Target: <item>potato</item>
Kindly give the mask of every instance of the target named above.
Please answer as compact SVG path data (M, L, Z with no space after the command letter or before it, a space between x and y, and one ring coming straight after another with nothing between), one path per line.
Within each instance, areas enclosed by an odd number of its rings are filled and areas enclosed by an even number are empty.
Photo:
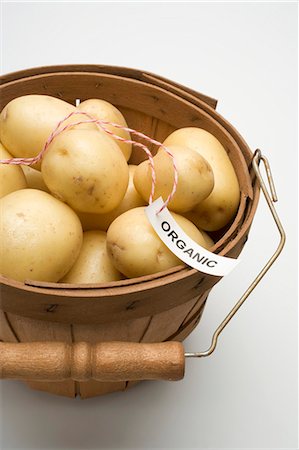
M130 278L156 273L184 263L177 258L166 246L160 239L146 216L143 207L140 207L129 210L114 220L110 226L107 233L107 250L114 266L122 273ZM198 229L189 221L185 218L176 214L172 214L174 219L191 238L203 247L207 248L208 244Z
M42 175L40 171L32 168L32 167L24 165L21 165L22 169L26 179L27 185L29 188L41 190L46 192L50 192L44 181Z
M0 163L0 198L1 198L10 193L27 187L27 185L25 177L20 166L16 165L4 164ZM14 157L5 149L0 142L0 159L9 159Z
M198 227L208 231L214 231L220 229L230 222L236 213L239 205L240 197L240 190L238 180L231 162L222 144L210 133L200 128L191 127L189 128L183 128L175 131L164 141L164 145L168 146L177 145L184 145L196 151L206 159L212 168L214 175L214 187L212 193L204 200L195 207L192 213L187 215Z
M57 98L45 95L25 95L14 99L5 106L0 115L0 139L9 152L16 157L22 157L26 158L35 156L43 149L44 145L51 133L62 119L72 112L77 111L75 106ZM80 120L86 120L86 117L79 115L74 115L64 124L77 122ZM79 125L84 128L93 129L97 127L93 124ZM40 162L33 167L40 169Z
M64 283L101 283L119 280L123 278L121 273L116 270L107 254L106 245L106 233L101 231L88 231L83 234L83 242L79 256L69 272L60 281Z
M105 213L111 211L119 205L123 198L127 189L129 176L129 169L122 152L112 138L96 130L81 130L73 129L60 134L50 145L43 159L41 169L43 178L51 193L59 199L67 203L76 211L94 213Z
M128 126L124 117L120 111L114 106L108 102L100 99L90 99L82 102L77 108L78 110L83 111L98 119L114 123L126 127ZM125 130L115 127L111 125L105 125L106 128L118 136L127 140L131 139L129 132ZM119 146L125 157L128 162L132 151L132 145L115 139L115 141Z
M75 213L69 207L45 192L32 189L24 189L9 194L0 200L0 212L1 216L0 227L1 244L0 249L0 271L4 276L21 281L28 279L56 282L68 272L77 258L82 244L82 228L79 220Z
M176 166L178 171L178 182L176 191L172 199L168 205L168 209L181 213L186 212L191 210L211 193L214 185L214 177L210 166L204 158L195 151L183 146L172 146L168 146L175 159ZM172 160L163 149L160 149L154 159L154 164L156 175L156 182L154 200L161 196L165 201L172 190L174 181L174 170ZM134 183L137 190L145 201L149 200L152 184L152 178L151 167L149 161L145 161L138 166L134 175Z
M118 216L127 211L136 207L146 205L146 203L138 193L135 188L133 181L133 177L137 166L131 165L129 167L129 182L127 190L125 195L123 199L117 208L105 214L77 213L82 224L83 230L100 230L107 231L110 225Z
M204 239L206 243L206 244L205 248L210 249L212 246L213 248L214 242L213 240L204 230L200 229L199 231L201 232L202 236Z

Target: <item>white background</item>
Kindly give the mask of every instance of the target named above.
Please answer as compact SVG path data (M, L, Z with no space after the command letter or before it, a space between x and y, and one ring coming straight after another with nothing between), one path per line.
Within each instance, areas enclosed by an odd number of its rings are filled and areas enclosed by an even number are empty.
M2 449L105 449L146 448L297 449L297 268L296 263L297 241L297 137L297 3L72 3L32 3L2 2L2 73L43 65L78 63L88 63L120 65L152 71L219 99L218 111L234 124L254 151L259 146L271 162L279 198L277 208L287 232L288 240L282 256L220 338L219 346L214 355L206 359L187 361L185 380L177 383L157 382L142 383L130 391L84 401L56 397L30 390L20 382L2 381L1 432ZM211 333L274 249L278 241L278 234L262 198L240 266L214 288L199 327L186 342L186 350L203 350L209 345Z

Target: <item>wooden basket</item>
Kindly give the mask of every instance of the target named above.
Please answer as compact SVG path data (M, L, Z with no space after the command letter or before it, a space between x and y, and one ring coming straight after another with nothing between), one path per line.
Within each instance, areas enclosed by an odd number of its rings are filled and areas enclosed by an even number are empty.
M209 291L221 279L183 266L178 267L150 276L98 285L69 285L29 281L23 283L2 277L0 318L1 330L0 338L5 342L19 343L48 342L47 346L27 344L18 348L29 352L31 360L37 355L45 355L37 374L31 370L25 357L20 359L23 369L22 376L32 388L70 397L78 395L84 398L127 389L139 375L125 377L109 376L109 369L101 381L91 380L91 358L90 347L84 344L73 346L77 351L71 351L70 343L81 342L92 344L114 341L152 343L185 339L199 322ZM258 202L259 190L255 177L251 175L252 152L237 131L215 111L217 101L160 77L142 71L109 66L74 65L68 66L43 67L5 75L1 85L0 110L13 98L27 94L48 94L75 104L76 99L101 98L113 103L123 112L130 126L162 142L175 129L188 126L197 126L205 129L218 138L225 148L233 165L240 184L241 198L239 209L232 223L215 236L217 241L212 251L231 257L237 257L245 244ZM121 357L130 359L129 350L135 351L134 345L124 344L119 350ZM145 157L136 149L132 153L131 162L137 163ZM70 357L72 369L55 366L54 360L63 363ZM154 357L163 358L165 347L158 346ZM52 376L43 372L43 365L53 365ZM154 347L145 345L144 350L147 356ZM142 376L142 370L139 378L150 378L155 376ZM14 371L6 368L13 378ZM110 348L107 358L114 352ZM65 344L52 345L56 341Z

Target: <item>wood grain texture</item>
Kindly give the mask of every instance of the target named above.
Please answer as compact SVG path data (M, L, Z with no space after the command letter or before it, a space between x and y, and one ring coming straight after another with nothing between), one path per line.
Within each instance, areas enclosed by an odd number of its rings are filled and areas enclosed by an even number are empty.
M173 381L183 378L184 374L184 348L179 342L171 342L148 344L118 342L100 343L93 345L83 342L76 343L71 345L59 342L34 342L32 343L0 343L0 379L27 379L45 381L62 381L66 380L85 381L92 379L100 381L119 381L147 379L157 379Z
M34 390L44 392L48 394L66 397L71 398L75 398L80 393L76 389L76 382L71 380L61 381L56 381L54 382L44 381L26 380L27 386Z
M8 318L8 314L0 310L0 340L7 342L18 342L20 341Z
M114 322L105 324L74 324L72 327L74 341L84 341L93 344L100 342L107 342L115 340L127 342L139 342L148 326L150 319L149 317L148 317L118 322ZM112 392L125 390L126 385L126 381L120 381L116 382L108 381L103 382L92 380L88 381L81 381L78 385L78 394L83 398L87 398L106 394Z
M28 69L3 75L0 80L4 83L41 74L52 73L64 71L67 67L68 71L73 72L86 72L105 73L127 77L140 80L140 81L147 80L150 76L152 82L161 83L169 83L172 88L177 88L181 89L182 93L181 95L188 93L195 95L199 99L206 104L215 109L218 101L206 95L198 92L162 77L141 70L125 67L101 65L81 65L77 64L75 65L47 66Z
M152 316L151 320L147 329L142 338L141 342L156 342L168 340L171 335L178 330L184 321L189 312L198 301L198 296L189 301L168 311Z
M79 285L74 289L69 289L64 286L48 283L46 287L28 286L13 280L3 280L1 291L1 309L14 314L50 322L91 324L92 323L104 323L135 319L148 316L152 316L180 305L211 288L221 278L203 274L194 270L191 275L190 269L183 268L179 275L176 272L165 277L157 276L146 282L134 283L131 279L131 284L119 286L114 282L111 286L103 285L96 285L89 288L81 289Z
M191 311L185 319L178 330L166 339L166 341L174 339L176 341L182 342L191 332L195 329L199 322L203 313L205 305L205 302L201 296L192 310L193 313L191 317ZM137 381L127 381L125 389L126 390L132 387L142 380ZM207 293L204 298L207 299Z
M133 109L125 107L119 107L119 109L122 113L126 119L128 126L137 130L142 130L143 133L155 139L160 142L163 142L176 128L164 121L158 119L150 115L143 113L145 112L136 111ZM141 162L147 159L146 154L139 148L133 146L132 153L129 163L137 165ZM148 147L154 156L157 153L158 147L153 144L149 144ZM134 139L136 142L140 142L144 143L144 140L135 135Z
M23 342L50 341L62 341L69 344L72 344L71 327L70 325L55 323L51 323L44 321L40 321L19 316L7 313L6 316L12 330L14 334L18 337L18 341ZM29 380L27 384L32 388L38 390L46 390L46 391L56 395L64 395L70 397L75 397L76 393L76 383L71 380L67 380L54 383L49 383L32 380Z
M130 342L155 342L164 341L180 327L189 312L198 301L196 298L178 307L176 307L159 315L128 321L111 323L99 325L73 325L73 331L74 339L77 341L83 340L92 343L112 341L117 336L118 340ZM102 382L92 381L78 383L81 398L88 398L92 396L106 394L112 392L125 390L129 382Z

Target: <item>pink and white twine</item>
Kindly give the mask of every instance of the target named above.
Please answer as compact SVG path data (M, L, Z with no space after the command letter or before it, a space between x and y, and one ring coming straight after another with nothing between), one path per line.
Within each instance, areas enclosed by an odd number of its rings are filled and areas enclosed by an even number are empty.
M173 197L176 191L178 182L178 172L174 156L168 148L158 141L134 129L111 122L97 119L85 112L81 111L74 111L59 122L48 138L43 148L37 156L28 158L22 158L0 159L0 164L19 165L25 165L30 166L41 161L48 148L55 138L63 132L78 125L86 123L94 123L101 129L115 139L128 144L131 144L142 149L148 157L151 169L152 181L151 191L149 199L149 205L153 202L156 184L156 176L153 155L147 146L137 141L120 137L105 127L106 124L126 131L150 143L160 147L165 151L172 161L174 172L174 181L171 193L168 196L166 200L157 214L161 212L166 207ZM61 128L64 122L73 116L78 115L85 115L88 119L65 125Z

